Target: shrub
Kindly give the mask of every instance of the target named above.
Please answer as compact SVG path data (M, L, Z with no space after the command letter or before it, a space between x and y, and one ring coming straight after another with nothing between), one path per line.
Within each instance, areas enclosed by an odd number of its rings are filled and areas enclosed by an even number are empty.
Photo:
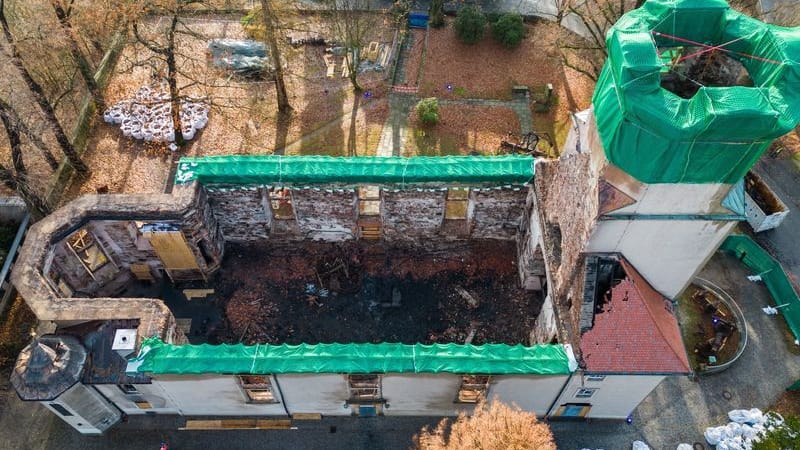
M535 414L523 411L515 405L511 407L495 400L488 404L484 400L480 400L471 417L462 412L451 426L448 419L443 419L435 429L424 428L420 433L414 436L414 450L502 450L513 449L524 450L556 450L552 433L548 425L537 420Z
M479 8L474 6L463 6L458 10L454 26L457 35L464 43L471 44L475 44L482 38L486 22L486 18Z
M425 98L419 101L416 106L416 112L419 119L424 125L433 125L437 123L439 119L439 107L437 98L432 97L430 98Z
M436 28L441 27L445 25L443 6L444 0L432 0L431 5L429 11L429 26Z
M502 14L492 25L492 31L493 35L500 43L506 47L511 48L518 46L524 37L526 30L521 15L513 13Z

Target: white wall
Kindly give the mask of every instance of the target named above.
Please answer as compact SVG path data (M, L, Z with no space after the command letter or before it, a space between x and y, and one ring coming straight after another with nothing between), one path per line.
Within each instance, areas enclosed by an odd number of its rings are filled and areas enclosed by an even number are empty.
M119 411L91 387L78 382L53 401L44 401L40 403L82 434L93 435L100 434L104 431L118 422L121 417ZM63 414L51 405L58 405L66 411L67 415ZM23 433L26 430L18 430Z
M720 204L734 186L729 184L643 184L637 189L637 193L614 184L637 201L633 204L614 211L609 214L734 214Z
M453 374L445 373L443 374L392 374L383 376L383 396L389 407L384 409L384 415L415 415L448 416L456 415L463 410L471 411L473 405L455 403L461 381L461 376Z
M597 222L585 252L620 252L653 287L667 297L672 298L678 295L702 268L737 223L732 221L674 220L609 220Z
M587 381L581 372L576 372L549 414L554 415L560 406L567 403L584 403L591 404L591 408L585 418L593 418L625 419L638 405L666 377L662 375L607 375L603 381ZM598 388L590 398L578 398L574 396L580 388Z
M290 414L299 413L321 413L325 415L351 415L351 409L342 407L350 396L347 386L346 376L341 374L284 374L277 376Z
M162 375L152 382L162 389L183 415L210 415L214 416L237 415L286 415L282 403L256 404L247 403L245 394L239 385L237 377L232 375L174 375L166 376ZM282 402L280 395L273 380L272 384L274 397Z
M138 394L126 394L116 385L95 385L94 387L126 414L131 415L150 413L171 414L177 414L180 412L178 408L168 395L160 384L155 383L153 384L139 384L135 385ZM141 409L134 402L140 400L147 401L151 407L150 409Z
M556 376L493 376L488 395L490 399L498 399L508 404L515 404L524 410L536 413L540 417L545 415L548 409L558 396L561 389L568 377L566 374Z

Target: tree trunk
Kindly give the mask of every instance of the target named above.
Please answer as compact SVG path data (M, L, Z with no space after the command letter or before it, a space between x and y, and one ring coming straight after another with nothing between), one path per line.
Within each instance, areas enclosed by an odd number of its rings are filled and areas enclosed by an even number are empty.
M270 0L261 0L262 13L265 30L265 42L269 47L275 73L275 82L278 106L279 112L286 114L292 109L289 102L285 84L280 52L275 31L277 24L277 20L271 7Z
M15 127L20 133L25 135L40 151L42 155L52 170L57 170L59 163L50 150L40 137L28 128L13 108L7 103L0 98L0 114L4 119L8 118L10 126Z
M105 106L104 98L94 78L94 71L88 59L79 48L78 43L67 14L59 3L59 0L49 0L53 8L61 26L66 36L67 43L71 54L76 63L80 73L95 104L97 110L102 110Z
M0 26L2 26L5 37L11 51L11 62L17 69L43 113L46 121L53 131L57 141L63 152L78 174L85 175L89 173L89 169L77 153L58 120L55 114L53 107L47 99L42 88L32 77L26 68L19 53L19 50L14 39L4 13L4 0L0 0Z
M170 29L168 33L168 42L165 51L167 70L168 70L167 79L169 90L173 128L175 135L175 142L180 148L186 143L182 133L182 122L180 118L181 105L180 98L180 94L177 85L177 68L175 54L175 31L178 21L178 16L175 12L173 15Z
M358 73L357 70L360 64L361 59L360 52L361 48L353 48L348 56L352 56L351 60L346 57L349 73L348 77L353 87L354 91L356 91L356 95L363 90L358 82L357 77Z
M40 219L50 213L50 209L43 200L31 190L28 182L29 178L27 172L23 159L21 141L19 131L5 114L0 117L6 130L10 145L12 158L12 163L16 171L16 176L12 175L8 170L0 165L0 178L4 178L4 183L9 187L14 186L15 191L17 192L26 204L29 211L36 219Z

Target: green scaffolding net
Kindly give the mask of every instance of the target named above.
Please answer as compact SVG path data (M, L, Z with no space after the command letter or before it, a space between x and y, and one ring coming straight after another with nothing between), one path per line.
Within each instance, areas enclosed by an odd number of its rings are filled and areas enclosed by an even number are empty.
M216 373L249 374L310 373L429 373L550 375L567 374L575 369L575 363L563 345L510 346L502 344L468 345L453 344L413 345L390 343L368 344L354 344L246 345L242 344L230 345L175 345L165 343L158 338L153 337L145 340L137 357L129 360L128 372L160 374L193 374Z
M642 7L625 14L607 33L608 58L598 80L593 98L598 130L608 159L643 183L734 183L741 179L774 139L793 129L800 120L800 28L787 28L766 24L732 10L724 0L648 0ZM701 87L692 98L683 98L661 87L662 73L676 62L675 47L687 46L700 52L718 51L742 63L753 82L753 86Z
M423 157L348 157L249 155L245 156L216 156L196 158L181 158L176 176L176 184L198 181L203 184L273 184L290 185L339 183L344 184L358 184L362 183L408 185L423 183L510 184L527 183L534 177L533 157L525 155Z
M720 249L731 252L755 273L759 275L773 298L775 305L783 316L796 339L800 339L800 299L781 265L761 247L749 237L744 235L730 235L723 243Z

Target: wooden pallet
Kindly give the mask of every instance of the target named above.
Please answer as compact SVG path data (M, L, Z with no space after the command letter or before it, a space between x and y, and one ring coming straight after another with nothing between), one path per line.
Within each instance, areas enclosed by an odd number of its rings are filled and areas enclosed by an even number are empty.
M233 419L211 420L200 420L188 419L184 427L179 428L179 430L212 430L235 429L287 429L291 428L291 420L287 419Z

